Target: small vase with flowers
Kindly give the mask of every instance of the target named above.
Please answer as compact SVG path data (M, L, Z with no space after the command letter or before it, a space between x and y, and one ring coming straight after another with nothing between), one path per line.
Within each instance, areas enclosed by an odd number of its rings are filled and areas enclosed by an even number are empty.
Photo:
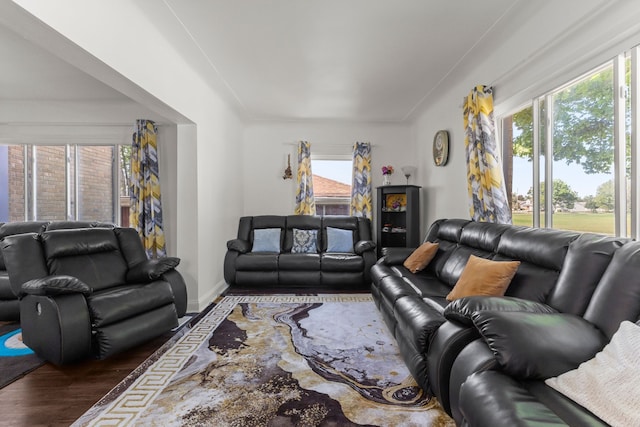
M382 167L383 181L383 185L389 185L391 184L391 180L390 178L394 171L394 170L393 166L389 165Z

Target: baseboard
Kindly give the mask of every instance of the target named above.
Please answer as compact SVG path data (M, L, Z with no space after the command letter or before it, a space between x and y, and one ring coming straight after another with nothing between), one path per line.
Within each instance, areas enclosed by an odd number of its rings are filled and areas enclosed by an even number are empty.
M215 285L206 293L199 298L197 302L191 300L188 305L188 312L200 312L210 304L227 289L228 285L223 279Z

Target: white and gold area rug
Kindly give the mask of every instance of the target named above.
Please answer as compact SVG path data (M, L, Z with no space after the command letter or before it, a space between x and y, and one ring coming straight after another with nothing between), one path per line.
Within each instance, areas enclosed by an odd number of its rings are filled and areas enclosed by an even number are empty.
M411 377L400 356L394 339L389 332L370 295L364 294L309 295L226 296L204 317L152 362L143 364L144 370L136 378L118 386L75 422L74 426L140 425L149 426L454 426L453 422L439 406L436 400L426 396Z

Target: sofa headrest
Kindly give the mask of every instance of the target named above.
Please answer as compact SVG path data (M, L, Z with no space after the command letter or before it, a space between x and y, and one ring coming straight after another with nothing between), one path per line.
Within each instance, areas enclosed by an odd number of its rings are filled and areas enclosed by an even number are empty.
M113 230L105 228L100 228L86 229L83 228L79 229L64 229L48 231L42 233L41 238L43 244L45 256L48 259L81 255L86 255L104 252L118 251L120 250L117 238Z
M317 216L301 215L294 215L286 217L286 227L289 231L295 228L300 229L313 229L318 230L322 227L322 222L321 217Z
M489 252L494 252L496 251L501 237L505 230L509 229L512 226L504 224L497 224L481 222L470 222L463 227L460 235L460 244L474 247Z
M0 227L0 239L1 239L7 236L20 234L31 233L39 233L43 231L48 223L47 221L25 221L23 222L15 222L3 223ZM0 270L6 270L6 266L4 260L4 258L0 250Z
M44 230L48 223L47 221L23 221L19 222L13 222L5 223L0 226L0 239L10 235L22 234L27 233L40 233Z
M351 216L323 216L322 219L322 226L326 231L326 227L330 227L358 231L358 218Z
M557 271L561 270L568 248L572 241L578 237L580 233L552 229L521 227L511 227L503 233L497 248L497 252L504 257L527 262L543 267Z
M252 219L252 229L274 228L284 229L286 224L286 216L265 215L263 216L254 216Z
M115 226L109 223L102 223L94 221L53 221L46 226L46 231L56 230L63 229L86 228L93 228L97 227L110 228L114 228Z
M634 241L625 244L615 251L611 260L599 281L583 317L597 326L609 338L613 336L622 321L626 320L633 321L640 319L640 283L638 279L640 272L640 242Z
M584 233L571 243L564 261L563 266L556 285L552 291L548 301L549 305L562 312L578 315L583 315L599 281L612 259L614 253L626 243L628 243L629 239L612 237L589 233Z
M119 241L114 229L104 228L82 228L80 229L66 229L47 231L41 234L40 238L49 274L54 275L67 275L76 277L89 285L95 290L99 290L126 283L126 276L128 265L120 248Z
M435 242L438 240L445 240L455 242L459 242L464 227L472 222L470 220L456 219L449 219L435 222L430 229L427 237L431 242Z

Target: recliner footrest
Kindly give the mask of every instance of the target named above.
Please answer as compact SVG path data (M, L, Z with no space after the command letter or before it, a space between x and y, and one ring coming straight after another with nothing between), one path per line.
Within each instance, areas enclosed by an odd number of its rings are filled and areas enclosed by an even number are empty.
M94 344L96 348L96 354L99 359L104 359L114 354L143 343L164 333L179 325L174 304L169 304L164 306L143 314L105 327L96 329L94 336Z

